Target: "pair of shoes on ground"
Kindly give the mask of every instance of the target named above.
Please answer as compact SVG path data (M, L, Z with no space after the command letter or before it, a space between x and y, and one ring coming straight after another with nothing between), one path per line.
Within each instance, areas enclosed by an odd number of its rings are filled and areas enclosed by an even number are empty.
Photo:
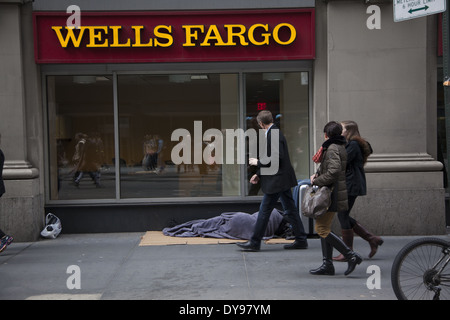
M6 235L0 239L0 252L4 251L5 250L7 246L9 246L14 239L10 236Z
M253 243L252 241L247 241L249 242L241 243L236 243L239 247L245 251L256 252L256 251L260 251L260 243L258 244ZM284 249L307 249L308 245L307 240L296 240L292 243L284 246Z

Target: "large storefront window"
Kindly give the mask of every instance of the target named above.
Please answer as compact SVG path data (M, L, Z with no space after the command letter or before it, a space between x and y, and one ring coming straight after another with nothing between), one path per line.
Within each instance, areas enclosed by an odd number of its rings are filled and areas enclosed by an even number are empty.
M225 130L239 128L239 113L238 74L176 74L172 75L118 75L118 88L120 156L120 192L122 198L154 198L240 196L239 164L218 164L214 162L215 149L205 153L205 149L212 148L213 138L209 141L202 136L209 129ZM185 148L183 152L191 152L191 157L182 163L174 163L172 157L172 149L184 140L181 139L190 139L189 151ZM172 133L178 129L183 129L190 134L182 138L175 137L172 142ZM195 154L200 149L200 161L195 161Z
M259 187L248 183L253 168L241 161L240 152L244 152L246 161L249 155L245 151L245 143L240 146L236 136L227 136L231 132L244 131L257 128L255 118L260 110L268 109L273 113L275 121L287 138L292 163L299 179L308 178L310 173L309 134L309 73L305 72L265 73L137 74L128 74L85 76L47 76L49 176L49 200L78 200L101 199L115 201L123 199L232 198L260 195ZM181 163L174 159L174 155L185 159ZM227 143L230 139L234 141L229 149ZM214 133L211 137L206 136L208 132ZM185 133L182 137L177 132Z
M55 200L88 199L110 199L115 197L114 141L113 85L111 76L48 76L47 82L48 120L50 171L50 199Z

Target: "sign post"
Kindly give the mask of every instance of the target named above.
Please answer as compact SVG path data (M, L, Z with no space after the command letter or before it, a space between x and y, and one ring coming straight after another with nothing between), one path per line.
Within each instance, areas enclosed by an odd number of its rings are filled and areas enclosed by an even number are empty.
M447 171L447 189L450 185L449 164L449 156L448 156L450 148L450 91L449 93L450 88L446 82L450 77L450 50L449 46L450 42L450 16L448 10L443 13L442 31L443 53L443 58L444 92L445 114L446 134L447 160L445 164L446 166L445 170ZM446 2L450 0L445 0Z
M446 9L446 0L393 0L394 20L396 22L417 18L433 14L444 12Z

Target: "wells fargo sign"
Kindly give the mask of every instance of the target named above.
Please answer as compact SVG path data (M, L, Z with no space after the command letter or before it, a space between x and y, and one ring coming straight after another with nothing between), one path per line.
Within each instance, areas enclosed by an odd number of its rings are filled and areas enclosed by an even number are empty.
M313 59L315 54L314 9L301 9L297 10L245 11L147 12L82 12L80 27L76 28L66 26L68 14L64 12L34 12L35 46L35 58L37 63L107 63L229 61L276 60Z

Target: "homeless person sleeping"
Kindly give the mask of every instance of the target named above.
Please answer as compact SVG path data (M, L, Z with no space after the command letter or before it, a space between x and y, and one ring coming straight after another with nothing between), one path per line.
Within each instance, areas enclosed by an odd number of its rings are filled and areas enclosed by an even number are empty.
M242 239L249 240L252 236L254 227L257 219L258 212L251 214L243 212L226 212L218 216L208 219L202 219L190 221L173 227L163 229L163 234L167 236L186 237L207 237L233 239ZM290 226L283 218L282 214L275 208L271 213L269 222L264 237L265 240L275 237L289 238L290 232Z

